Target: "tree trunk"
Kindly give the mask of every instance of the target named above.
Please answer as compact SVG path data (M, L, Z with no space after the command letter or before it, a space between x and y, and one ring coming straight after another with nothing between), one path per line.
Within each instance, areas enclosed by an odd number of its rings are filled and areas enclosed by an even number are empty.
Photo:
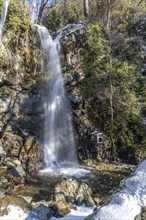
M88 0L83 0L84 8L84 16L87 17L89 16L89 4Z
M110 46L109 51L110 49L109 54L110 70L109 75L110 91L110 136L112 147L114 159L116 157L115 150L115 143L113 134L114 132L114 115L113 98L113 82L112 77L113 73L112 75L113 70L112 61L112 37L111 20L111 1L109 0L107 0L107 33L109 36Z
M38 23L40 23L41 25L43 13L46 6L48 2L48 0L41 0L41 2L38 14Z
M111 5L111 1L109 0L107 0L107 26L106 24L107 28L107 32L108 31L110 30L111 22L111 8L110 10Z

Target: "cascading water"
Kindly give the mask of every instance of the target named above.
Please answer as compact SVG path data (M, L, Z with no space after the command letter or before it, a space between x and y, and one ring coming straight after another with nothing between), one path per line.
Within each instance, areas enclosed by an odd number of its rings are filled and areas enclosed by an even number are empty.
M78 165L75 149L74 137L73 132L72 121L70 111L67 100L65 94L63 83L63 78L62 78L60 62L58 49L59 45L59 41L53 41L49 32L46 28L38 25L38 30L41 42L42 50L42 70L44 74L45 79L47 82L47 94L45 98L45 115L43 148L44 156L45 168L59 168L65 166L70 166L74 167Z
M36 7L37 3L36 5L36 0L32 0L32 9L31 18L31 22L34 23L36 18Z
M0 24L0 41L1 41L3 29L3 25L4 26L7 14L7 12L10 0L4 0L3 6L2 9L1 17Z

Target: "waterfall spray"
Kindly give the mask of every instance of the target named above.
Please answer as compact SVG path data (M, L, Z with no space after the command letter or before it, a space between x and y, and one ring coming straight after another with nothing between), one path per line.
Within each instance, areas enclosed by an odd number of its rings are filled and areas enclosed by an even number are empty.
M36 0L32 0L32 8L31 21L33 24L35 22L36 12Z
M64 166L64 164L71 164L71 166L75 166L78 164L75 149L74 137L73 132L72 122L69 105L67 101L64 89L60 63L59 54L57 48L60 42L56 41L53 41L49 32L45 27L38 26L38 30L41 42L42 50L42 70L44 75L47 82L47 93L45 97L44 107L45 109L44 131L43 146L44 157L45 167L57 167Z
M2 38L3 26L4 26L7 14L7 12L10 0L4 0L3 6L2 9L1 17L0 24L0 42Z

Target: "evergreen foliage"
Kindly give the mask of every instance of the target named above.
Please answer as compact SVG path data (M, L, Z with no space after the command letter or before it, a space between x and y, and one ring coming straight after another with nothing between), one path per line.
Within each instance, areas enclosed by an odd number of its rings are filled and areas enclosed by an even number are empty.
M136 61L137 57L137 51L134 52L133 47L128 51L126 47L118 47L118 51L114 51L115 43L113 39L113 44L110 45L109 41L105 39L99 27L89 24L84 48L82 51L82 56L83 58L82 63L84 71L88 73L88 78L86 78L82 84L82 92L88 101L88 111L94 123L99 125L103 132L105 132L110 138L111 124L110 96L111 92L110 87L110 73L111 75L113 90L113 111L114 119L112 128L115 150L114 148L115 155L113 156L119 157L128 161L136 161L138 151L141 156L140 152L144 150L145 132L142 118L140 113L142 101L142 96L145 100L145 95L143 94L146 90L144 80L140 80L141 73L138 65ZM110 49L112 52L112 72L110 72ZM141 92L141 103L138 97L138 92ZM132 50L131 56L130 54L130 50ZM136 84L138 88L136 90Z
M84 44L80 52L81 60L83 69L87 77L80 83L82 95L86 97L89 115L94 124L99 127L109 138L110 142L110 133L112 128L115 157L119 157L131 161L137 161L141 158L146 156L145 125L143 124L142 115L142 110L146 105L146 79L141 77L142 75L140 71L143 61L141 57L140 44L140 40L138 40L138 22L145 14L146 7L144 1L139 5L133 0L111 0L111 34L109 34L106 28L107 18L107 0L102 0L98 1L94 0L89 2L89 17L84 17L83 2L79 0L70 0L64 2L60 1L48 8L44 10L42 21L44 25L53 31L55 31L69 23L75 23L81 20L87 24L87 32L84 40ZM20 3L19 0L12 0L10 3L6 24L6 29L16 34L17 36L24 37L30 24L30 19L28 14L28 10L25 4ZM112 96L113 106L113 124L111 129L111 110L110 106L111 90L110 79L112 82L113 92ZM3 88L0 93L5 93L5 88Z
M7 32L5 31L11 32L11 34L12 36L14 32L14 39L15 38L16 34L17 36L24 37L26 32L27 31L30 24L30 18L28 13L27 6L18 0L13 0L12 2L11 0L8 9L8 11L6 21L5 30L3 31ZM0 8L2 8L2 6L3 0L0 0Z

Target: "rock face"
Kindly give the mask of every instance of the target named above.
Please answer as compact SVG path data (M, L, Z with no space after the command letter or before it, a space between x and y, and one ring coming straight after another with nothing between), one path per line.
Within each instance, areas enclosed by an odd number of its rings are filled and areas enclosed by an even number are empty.
M43 132L43 116L44 112L43 105L44 101L43 100L46 92L45 87L45 79L41 71L39 43L34 43L39 41L37 34L36 28L30 26L24 38L19 40L17 45L12 45L9 41L9 36L5 35L3 39L3 44L0 45L1 49L0 57L2 65L0 73L0 153L1 151L0 158L1 164L16 169L21 165L25 173L35 173L42 167L42 153L39 145ZM87 104L85 99L81 93L80 87L82 81L86 76L82 68L80 50L84 44L84 38L86 31L86 27L81 21L80 23L68 25L54 34L54 38L61 40L62 50L61 61L64 80L68 98L70 100L72 109L75 132L76 145L79 157L81 160L91 158L101 160L106 157L105 152L105 142L103 141L99 143L97 141L97 136L100 130L92 124L89 118L86 106ZM104 134L101 140L105 139Z
M38 82L37 84L37 78L36 69L39 65L36 60L37 54L37 50L30 48L30 44L24 42L20 39L17 46L12 45L8 46L9 40L6 35L3 40L3 44L0 45L1 49L0 59L1 59L2 66L0 74L0 148L1 152L0 159L2 165L6 165L8 167L17 168L19 164L25 172L30 173L36 172L39 168L39 162L40 154L39 150L38 139L40 131L40 126L39 115L41 115L40 104L40 87ZM29 41L33 39L35 34L37 38L36 32L34 28L30 27L28 35L31 31L32 37ZM23 40L26 41L27 33ZM10 52L8 47L12 47Z
M104 134L102 134L102 141L98 143L97 137L100 132L99 128L93 125L90 118L88 113L87 108L88 103L83 94L81 90L82 85L82 81L88 76L84 72L82 68L82 57L80 52L84 46L86 33L86 26L81 21L77 24L70 24L61 29L56 33L54 35L55 39L59 39L61 43L62 47L62 54L61 58L62 68L65 86L67 93L67 95L70 101L72 109L72 114L74 123L75 133L76 144L78 153L80 160L89 159L93 159L101 161L107 157L105 153L108 143L106 143L106 138Z
M41 154L38 142L40 140L43 124L43 105L44 85L45 83L43 78L40 74L40 70L39 49L38 51L39 45L34 44L34 48L31 48L31 43L37 39L37 31L31 26L28 32L28 36L25 36L24 41L20 40L15 48L14 44L10 52L8 44L10 40L5 36L1 45L1 51L0 58L2 62L2 66L0 74L0 149L1 153L0 158L2 164L10 167L17 168L18 164L14 164L16 160L19 160L19 165L28 173L36 172L40 168ZM69 95L68 96L72 104L76 133L77 146L79 146L81 160L89 156L88 147L91 143L95 144L96 141L90 140L94 137L88 134L91 127L88 122L88 117L86 111L84 98L81 95L79 90L77 90L77 86L81 80L85 77L82 69L80 63L79 49L83 43L83 36L86 30L85 25L81 23L77 24L69 25L63 29L58 31L56 38L60 39L62 43L62 48L63 52L62 59L64 78L67 90ZM88 144L86 142L85 134L89 139ZM29 37L29 44L25 42Z

